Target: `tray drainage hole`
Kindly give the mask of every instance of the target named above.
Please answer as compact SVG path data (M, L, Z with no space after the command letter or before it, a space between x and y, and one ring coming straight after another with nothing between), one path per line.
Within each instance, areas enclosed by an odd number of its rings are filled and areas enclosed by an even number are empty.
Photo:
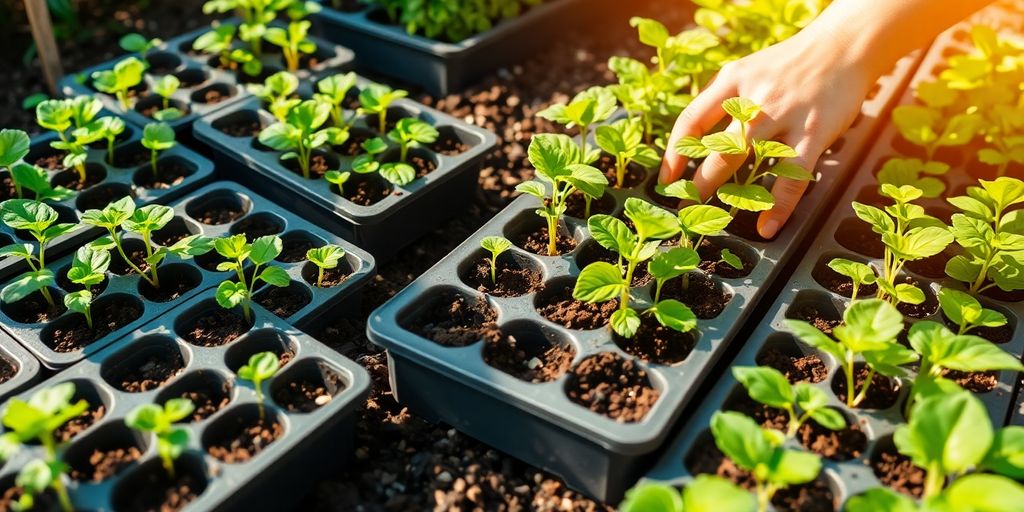
M617 299L608 302L592 304L574 299L573 295L576 279L572 277L562 276L549 281L535 297L534 305L537 312L545 318L568 329L589 330L601 328L607 325L614 311L618 309L619 303Z
M146 61L149 66L146 72L153 75L163 75L173 72L182 65L182 59L176 54L164 51L150 52L146 57Z
M683 333L663 326L651 315L642 315L640 328L632 338L624 338L616 333L612 333L613 340L617 346L625 352L646 362L665 365L674 365L680 363L686 359L696 345L699 338L699 332L695 330Z
M175 216L162 228L154 232L152 236L153 243L165 247L169 247L189 236L202 234L202 230L194 223L180 216Z
M575 348L566 335L554 329L549 329L530 320L513 322L502 327L499 336L488 338L483 347L483 359L490 366L523 381L535 383L549 382L561 378L571 366L576 354Z
M765 344L758 353L755 360L758 365L774 368L784 374L792 384L799 382L820 383L827 379L829 372L829 364L820 353L808 346L796 340L791 334L776 332L769 336Z
M361 175L352 173L340 192L337 185L331 184L330 188L333 193L338 195L357 205L364 206L370 206L379 202L391 195L394 190L393 184L376 174Z
M247 214L252 209L252 203L249 198L240 193L224 189L209 192L203 196L188 203L185 209L188 216L206 225L221 225L233 222Z
M136 102L135 111L144 116L156 120L160 117L160 113L168 109L177 109L183 117L189 114L190 110L186 102L173 98L165 99L156 94L143 97Z
M885 247L878 235L873 232L868 224L855 217L848 217L841 221L834 234L834 240L844 248L870 258L881 259L884 255Z
M283 248L281 254L275 260L284 263L297 263L306 261L307 257L307 252L311 249L326 245L326 243L322 238L305 231L290 231L281 236Z
M237 89L229 84L217 82L192 93L190 97L192 102L201 104L214 105L222 102L233 97L237 94Z
M89 406L87 410L77 417L71 419L54 431L54 437L58 444L65 443L76 438L102 419L110 409L111 397L105 392L101 392L94 382L84 379L74 379L67 381L75 386L75 392L72 399L73 404L83 399ZM35 441L27 443L36 445Z
M276 235L283 232L285 228L285 221L280 217L272 213L266 212L261 212L247 216L230 227L230 234L244 234L250 243L256 239L265 236Z
M297 158L285 159L280 159L279 163L288 170L300 177L312 180L320 180L329 170L336 170L340 168L340 160L335 156L324 150L313 150L309 161L308 176L304 174L299 161ZM255 141L262 146L263 144L257 140Z
M898 452L891 435L878 440L870 457L870 464L875 475L881 483L899 492L915 498L920 498L923 494L926 477L925 470L914 465L909 457Z
M63 299L64 294L60 289L53 287L47 288L53 301L52 307L42 293L38 291L32 293L18 301L0 303L0 310L10 319L23 324L38 324L48 322L61 316L68 309L64 306Z
M441 126L437 128L439 135L436 141L428 148L435 153L446 156L456 156L467 151L479 143L479 138L470 134L466 131L452 126Z
M498 315L492 306L482 297L473 297L450 287L440 287L429 290L416 302L405 308L398 318L401 326L405 329L446 347L464 347L499 334L496 323Z
M863 401L858 405L857 409L876 410L885 410L893 407L899 402L901 387L898 380L875 373L869 386L868 392ZM831 389L841 403L846 403L847 393L847 385L845 372L839 371L834 374L831 384ZM859 362L854 364L854 383L855 389L859 390L863 388L864 382L869 372L868 367L863 363Z
M613 155L602 152L599 158L592 165L604 173L609 183L609 188L615 188L626 189L635 188L643 184L649 175L648 170L636 163L632 163L627 167L623 176L623 181L622 186L618 186L618 180L616 159Z
M275 403L287 411L294 413L310 413L328 404L348 387L348 383L340 371L325 361L318 359L307 359L297 363L272 382L270 393Z
M293 280L289 285L284 287L267 286L253 296L254 302L278 317L284 319L290 317L312 302L312 294L308 287Z
M205 420L227 406L231 400L232 390L230 382L219 372L212 370L198 370L184 376L163 390L158 396L156 403L162 405L172 399L187 399L191 401L195 408L192 414L178 423L197 423Z
M174 74L179 80L181 89L193 88L201 85L207 81L209 77L207 72L201 68L187 68Z
M240 307L230 310L222 308L212 299L206 299L193 306L176 320L174 327L176 333L190 344L203 347L214 347L226 345L234 341L252 328L254 320L247 321Z
M211 423L205 430L202 437L203 446L208 454L225 463L231 464L247 462L258 456L273 443L285 434L285 428L280 413L268 403L263 408L261 417L261 410L257 404L251 403L233 408Z
M143 315L145 307L137 297L122 292L100 297L93 302L91 309L93 324L90 328L84 315L75 313L65 315L47 325L40 334L41 341L54 352L67 353L78 351L90 344L107 336L132 323Z
M117 389L130 393L146 392L159 388L182 372L187 365L186 357L182 348L175 340L163 335L150 335L135 341L131 346L123 349L101 363L100 373L104 380Z
M157 269L159 288L154 287L149 281L139 279L138 291L141 296L152 302L163 303L175 300L199 286L202 281L202 276L199 270L187 263L165 264Z
M64 460L70 468L69 474L72 479L81 482L102 482L122 472L137 463L147 449L148 436L128 427L122 422L106 423L95 431L70 446L65 453Z
M76 200L76 209L81 212L93 209L104 209L108 204L126 197L135 197L134 193L129 185L121 183L104 183L92 187L80 194Z
M808 322L819 330L830 335L833 328L842 323L842 315L829 295L825 292L812 290L803 290L798 292L792 303L785 311L785 318Z
M225 364L233 373L237 373L238 369L246 365L253 355L263 352L272 352L278 356L280 368L286 367L290 361L294 359L298 349L298 345L294 338L281 331L273 329L259 329L250 333L227 350L225 357Z
M176 510L184 508L190 503L198 499L205 491L208 485L208 478L206 474L206 464L201 457L190 453L184 453L174 464L173 478L162 465L159 458L154 457L124 475L112 490L112 502L115 510L127 512L139 512L153 510Z
M256 137L268 124L256 110L248 109L233 112L217 119L212 122L213 128L229 136L242 138L247 137Z
M343 283L351 276L354 266L353 261L356 257L346 254L346 257L339 262L337 267L330 269L324 269L322 279L320 273L320 269L314 263L310 262L305 263L302 268L301 274L305 282L312 286L322 288L331 288L339 285Z
M516 297L535 292L543 287L544 274L542 265L533 258L516 251L507 251L498 256L495 268L495 280L492 281L491 253L480 248L460 264L458 274L463 283L483 293L498 297Z
M122 248L129 259L136 267L144 272L149 269L149 265L145 261L147 254L145 244L141 239L135 238L122 238ZM115 250L111 254L111 262L108 269L112 274L123 276L136 272L121 255L119 251Z
M572 401L595 413L604 415L618 422L630 423L643 420L654 406L661 393L652 385L647 371L640 362L634 359L628 359L612 352L603 352L585 358L570 371L565 387L566 396Z
M738 279L748 276L761 260L760 253L752 247L738 240L727 237L706 237L697 250L702 260L700 268L708 273L712 273L726 279ZM722 261L722 254L724 250L728 250L740 259L742 266L740 270Z
M729 286L724 284L705 273L700 271L696 271L666 282L662 289L661 299L674 299L680 301L691 309L698 319L710 319L718 317L733 299L734 294Z
M838 258L844 259L864 264L870 264L866 259L839 253L827 253L819 258L812 270L812 278L825 289L840 296L850 298L853 292L854 285L852 279L838 273L829 266L832 261ZM875 296L878 288L876 284L858 285L857 298L867 298ZM872 271L877 275L877 271L872 267Z
M393 106L388 108L385 115L385 125L384 130L380 130L380 118L379 114L371 114L363 116L362 119L366 126L373 130L378 134L384 136L391 130L394 129L399 120L405 118L416 117L415 114L406 108Z
M543 256L549 256L549 240L547 222L540 218L531 209L520 213L510 222L506 226L504 235L518 247L531 253ZM556 235L556 255L564 255L573 251L581 242L569 229L564 223L560 223Z
M106 169L102 165L95 163L85 163L85 181L83 182L78 171L74 169L68 169L60 172L51 179L51 185L55 187L59 186L67 188L74 191L83 191L100 183L106 179L107 175Z
M140 168L133 174L133 183L137 186L145 189L166 190L179 185L196 172L198 166L176 155L158 159L155 174L151 164Z

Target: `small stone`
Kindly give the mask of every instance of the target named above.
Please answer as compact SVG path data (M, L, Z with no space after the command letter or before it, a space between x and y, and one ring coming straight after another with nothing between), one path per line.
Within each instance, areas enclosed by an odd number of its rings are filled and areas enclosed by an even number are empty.
M328 395L319 395L314 401L317 406L323 406L332 401L332 396Z
M529 369L534 370L542 366L543 366L543 362L538 358L534 357L529 360L527 365Z
M530 489L528 485L527 486L526 484L515 487L514 490L517 494L525 494L529 493Z
M452 482L453 478L453 476L447 471L445 471L437 475L436 479L441 482L444 483L448 483Z

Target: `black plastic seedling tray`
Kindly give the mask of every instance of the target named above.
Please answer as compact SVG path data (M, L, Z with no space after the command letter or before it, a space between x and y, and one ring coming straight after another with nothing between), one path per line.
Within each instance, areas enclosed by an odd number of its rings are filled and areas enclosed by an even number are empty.
M6 375L5 380L0 381L0 402L4 402L9 397L32 385L40 378L40 364L32 355L5 332L0 331L0 375Z
M127 414L137 406L200 393L210 399L217 411L187 418L181 425L189 431L189 445L176 464L176 474L192 479L191 488L199 494L187 510L276 510L291 507L325 470L342 466L352 457L355 417L369 390L370 378L363 368L259 307L254 307L254 327L228 344L215 347L192 346L179 334L183 325L204 308L218 308L209 290L191 304L182 305L81 362L20 395L23 399L43 388L65 382L74 382L78 397L88 401L96 419L60 450L72 471L83 471L94 451L136 448L141 456L102 481L68 479L69 494L77 510L138 510L133 501L151 494L158 481L167 479L157 454L155 438L131 430L123 423ZM251 382L238 380L234 373L253 354L267 350L290 358L273 379L263 383L267 418L283 426L283 433L246 462L232 464L210 454L208 449L242 425L258 421L257 397ZM278 400L279 393L291 385L303 383L322 388L315 402L299 408ZM42 457L42 448L26 446L0 469L0 488L9 488L19 468L33 458ZM164 373L142 392L127 392L124 383L145 364L163 363Z
M103 207L109 202L131 194L138 206L150 204L165 204L199 187L212 179L214 170L212 162L180 144L160 153L158 164L172 163L188 169L189 173L181 182L169 188L145 188L139 185L139 180L150 172L149 151L140 145L141 130L126 124L125 132L115 146L113 165L106 161L106 141L89 148L86 166L88 176L103 176L95 184L63 201L46 203L58 211L60 223L78 223L84 210ZM82 228L48 243L46 255L50 260L78 247L85 241L99 236L102 230ZM40 159L64 154L50 147L50 142L57 140L57 135L49 133L34 138L25 161L34 164ZM4 281L28 269L24 260L3 257L0 261L0 281ZM0 247L14 242L38 244L30 234L16 232L0 222ZM68 179L78 175L75 170L65 170L47 170L51 184L66 184ZM145 163L136 163L132 157L140 151L145 151Z
M147 54L152 70L146 73L143 80L144 86L132 109L125 110L114 96L97 92L91 85L92 72L110 69L119 61L130 56L142 58L140 54L127 54L62 78L59 85L61 92L68 96L95 95L103 101L105 108L122 116L137 127L156 121L144 112L154 107L160 108L162 100L152 89L153 83L165 74L175 74L183 84L171 99L171 106L179 108L186 115L168 122L180 135L192 135L188 129L196 119L242 100L253 97L246 87L247 83L262 84L265 77L287 69L280 52L265 52L262 58L264 68L259 76L249 77L240 71L223 70L212 64L218 57L194 51L191 46L194 40L212 28L206 27L172 38ZM300 80L300 92L310 95L318 76L348 70L354 59L352 51L319 38L310 36L317 46L317 64L311 68L298 70L295 74ZM223 22L238 24L239 20L232 18ZM218 97L215 102L210 97Z
M337 188L322 178L307 179L283 166L280 159L282 152L268 150L252 136L234 137L221 130L236 122L257 123L263 128L273 123L273 116L260 108L257 100L224 109L197 122L194 127L196 137L211 148L219 168L225 170L230 178L249 184L257 191L282 204L297 205L305 215L359 245L381 260L387 259L452 215L464 209L476 185L482 159L496 147L495 134L410 100L401 99L391 109L389 119L414 116L434 125L441 134L440 140L455 140L468 147L460 153L448 154L428 148L411 149L410 154L434 162L435 170L405 186L393 186L378 175L354 175L346 185L346 190L352 190L361 180L392 190L385 198L367 206L355 203L336 193ZM354 158L332 149L324 151L328 160L342 170L350 170ZM370 138L381 135L368 126L365 119L358 119L351 130L352 138ZM398 158L398 146L388 140L389 149L383 158ZM346 118L354 112L345 111Z
M284 268L293 280L288 291L306 299L306 304L293 311L285 320L301 328L326 310L336 308L347 309L358 305L361 288L374 272L374 262L371 256L355 246L233 182L215 182L173 205L175 217L154 239L189 236L196 233L213 238L243 233L253 237L278 233L287 245L300 244L316 247L329 243L341 246L346 252L341 268L349 274L345 281L331 288L317 288L308 279L315 283L316 269L303 256L296 262L276 261L272 264ZM183 260L171 255L160 265L162 281L177 280L193 285L173 300L161 302L150 299L148 284L138 274L108 271L105 289L94 298L94 316L103 307L131 305L142 312L133 321L77 350L66 352L55 351L50 341L54 329L78 321L79 313L68 312L44 324L22 322L12 316L14 304L5 304L0 310L0 324L51 370L60 370L88 357L140 326L191 300L197 294L235 276L232 272L217 272L218 254L212 252L192 259ZM210 205L236 212L237 217L216 225L203 223L199 215ZM139 235L128 233L124 237L126 250L145 247ZM73 254L51 264L59 276L63 276L72 262ZM277 290L268 286L255 293L255 299ZM56 289L57 301L67 291ZM121 259L114 257L111 268Z

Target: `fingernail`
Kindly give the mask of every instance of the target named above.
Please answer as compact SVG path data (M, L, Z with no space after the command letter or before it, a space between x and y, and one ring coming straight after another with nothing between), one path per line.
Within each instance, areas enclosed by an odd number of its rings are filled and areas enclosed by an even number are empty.
M763 225L761 231L762 237L770 239L775 237L780 227L779 221L772 219L766 221Z

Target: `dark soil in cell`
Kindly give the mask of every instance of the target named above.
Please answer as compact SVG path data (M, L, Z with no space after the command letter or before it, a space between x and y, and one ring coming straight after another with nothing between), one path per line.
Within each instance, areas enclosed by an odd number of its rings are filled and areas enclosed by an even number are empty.
M185 340L195 345L207 347L221 346L230 343L250 330L251 325L242 315L223 309L212 309L199 315L188 329L182 334Z
M294 380L279 388L273 394L274 402L291 412L299 412L306 413L311 412L331 402L333 395L330 389L341 390L345 388L340 376L332 372L325 372L322 379L313 380L309 379Z
M50 293L55 303L51 306L40 292L36 292L14 303L10 304L11 307L5 308L4 311L11 319L17 322L27 324L36 324L45 323L57 318L63 314L67 309L64 305L62 297L51 289Z
M430 150L436 153L447 156L456 156L469 150L470 146L464 143L457 138L450 136L446 136L442 134L430 147Z
M805 448L826 458L837 461L845 461L857 458L864 452L867 444L867 437L858 424L854 423L841 430L835 431L825 428L813 420L809 420L798 429L797 437Z
M174 353L174 357L169 358L164 355L158 355L150 356L138 366L119 376L119 389L131 393L147 392L158 388L179 374L184 368L185 364L180 353Z
M612 315L619 306L619 300L614 300L596 304L580 301L573 298L573 286L565 286L560 289L549 289L543 296L538 298L536 308L539 313L549 320L570 329L590 330L599 328L607 325Z
M369 139L374 138L372 134L359 131L350 131L349 137L342 145L332 146L333 150L340 155L345 156L358 156L367 152L363 149L362 144Z
M284 227L270 217L259 215L252 215L238 222L233 228L233 233L241 233L245 234L246 238L250 243L260 237L279 234Z
M187 237L193 235L186 229L174 229L169 226L168 227L157 231L152 234L152 239L153 243L166 247L169 247Z
M750 274L757 263L756 261L750 261L745 254L735 251L731 251L742 261L742 268L738 269L722 261L721 251L727 248L716 244L714 240L705 238L697 250L701 260L699 267L703 271L710 274L714 274L727 279L735 279L745 277Z
M331 269L324 269L322 279L319 275L319 268L312 264L308 264L302 270L302 276L305 281L313 286L318 286L321 288L330 288L342 284L350 277L351 273L347 266L343 264Z
M15 363L0 355L0 384L8 381L18 374L18 368Z
M275 260L286 263L298 263L306 260L306 255L309 250L318 246L315 241L303 238L282 238L282 251Z
M308 179L322 179L324 175L331 170L337 170L336 167L332 167L330 160L323 154L313 154L310 159L309 168L309 174ZM281 164L286 168L297 175L305 177L302 170L298 159L291 159L287 160L282 160Z
M184 280L180 280L174 281L166 279L160 281L160 288L155 288L147 281L141 281L139 287L140 294L148 300L159 303L169 302L177 299L196 287L196 283Z
M873 377L867 393L865 397L858 406L859 409L887 409L895 405L899 398L900 391L898 381L876 373ZM832 389L838 399L845 404L847 397L847 387L845 374L840 371L833 376ZM867 377L869 372L867 366L858 362L855 366L854 379L854 385L858 393Z
M237 416L230 424L221 423L220 426L223 430L222 434L208 446L207 452L212 456L223 462L231 464L246 462L257 456L272 443L281 437L284 433L283 425L275 420L258 420L254 421Z
M518 236L513 242L519 247L534 254L545 256L549 256L549 241L548 228L545 226ZM577 247L577 241L563 230L565 228L560 228L556 235L556 252L560 255L569 253Z
M135 249L125 244L124 250L127 255L129 260L140 270L146 273L149 269L149 265L146 261L147 254L144 247L140 247ZM115 274L124 276L136 272L125 260L118 251L114 250L111 255L111 261L109 267L109 271Z
M714 318L721 314L731 300L733 296L724 290L713 278L701 272L693 272L685 276L668 281L662 288L661 299L676 299L688 306L699 319L709 319Z
M204 91L200 102L210 105L214 105L231 98L233 94L227 94L220 90L214 87L212 87L205 91Z
M643 315L641 325L634 337L629 339L613 334L614 341L621 349L631 355L647 362L666 365L673 365L685 360L696 344L697 340L694 331L683 333L661 325L652 315Z
M824 381L828 375L828 368L818 355L812 354L795 357L784 352L775 347L768 347L758 355L756 361L758 365L771 367L783 373L791 383L803 382L818 383Z
M59 443L63 443L71 440L90 427L104 417L106 412L106 407L100 403L98 405L90 403L90 407L80 415L70 420L54 431L54 438Z
M832 512L838 509L838 500L834 494L825 476L820 476L813 481L803 485L793 486L777 491L772 500L772 504L779 510L798 512Z
M543 274L537 269L521 265L514 259L503 255L498 258L494 282L491 278L491 262L489 256L475 263L463 277L465 283L480 292L499 297L516 297L537 291L543 287Z
M182 183L191 173L189 167L176 160L164 161L158 161L156 176L151 171L151 167L147 167L144 171L139 173L135 181L136 185L146 189L166 190Z
M68 169L63 163L66 153L62 152L53 153L37 158L33 164L46 170L51 171L58 171Z
M196 500L205 489L205 482L197 481L193 475L185 471L176 471L173 480L161 466L147 473L145 484L135 492L130 493L130 497L125 505L125 510L136 511L149 511L172 512L183 509L190 503Z
M828 267L825 261L821 261L812 269L812 276L816 282L829 291L848 298L852 297L854 285L852 279L842 275ZM876 284L860 285L857 290L858 298L869 298L876 295L878 288Z
M370 206L384 199L390 195L392 190L384 179L364 179L359 180L354 183L346 183L341 195L352 203L363 206ZM332 190L337 194L337 187L332 185Z
M548 382L558 379L568 371L575 356L575 351L571 345L554 343L544 344L520 344L514 335L504 335L488 339L482 356L487 364L519 379L534 383Z
M303 293L295 291L290 287L269 287L254 296L255 302L280 318L288 318L310 303L310 297Z
M661 395L651 384L646 371L637 361L624 358L614 353L606 352L585 358L571 371L566 387L566 392L570 400L596 413L602 414L620 422L641 422Z
M931 292L926 282L921 282L908 277L903 281L909 284L916 286L924 292L925 297L925 301L919 304L900 303L896 308L906 316L919 319L926 318L938 312L939 307L939 303L935 294Z
M235 137L256 137L262 130L262 124L257 120L240 118L227 122L222 121L216 126L218 130L227 135Z
M153 118L156 114L164 109L162 102L155 102L137 111L142 115L149 118ZM174 102L170 102L169 107L174 108L178 108L181 112L183 116L189 114L190 109L182 104L175 105Z
M92 168L86 166L86 178L84 182L81 179L80 175L77 171L71 170L66 171L59 174L53 178L52 183L55 186L62 186L74 191L81 191L91 187L103 181L105 177L105 173L99 172L93 172ZM90 202L87 208L101 208L106 205L94 205ZM114 199L121 199L119 197Z
M431 173L436 170L437 166L431 158L418 155L408 155L408 163L415 169L417 178L421 178Z
M566 203L566 211L565 215L579 219L588 219L585 196L580 193L574 193L567 198ZM615 206L615 202L610 194L606 194L600 198L595 200L591 200L590 211L590 215L604 214L609 215L613 213Z
M897 491L915 498L919 498L923 495L926 472L913 464L909 458L899 453L891 443L883 443L880 450L875 453L871 460L872 469L881 483Z
M786 314L787 318L808 322L823 333L831 335L833 329L841 324L843 320L834 318L827 312L821 311L817 306L812 303L803 303L794 305L788 309Z
M78 314L71 316L69 320L53 330L46 342L48 346L56 352L65 353L79 350L91 343L127 325L142 316L143 308L133 300L118 300L100 304L92 310L93 326L90 328L84 315Z
M762 427L774 429L783 432L788 432L789 418L787 413L781 409L768 406L757 402L748 396L745 390L738 389L734 398L730 399L723 408L725 410L740 412L753 419Z
M945 269L946 264L953 255L945 253L940 254L920 260L912 261L906 263L905 268L910 271L927 278L936 279L946 278Z
M757 229L758 218L759 214L754 212L740 211L735 214L734 219L727 228L726 231L734 235L749 241L756 242L767 242L767 240L760 235Z
M636 187L643 183L647 173L638 165L632 164L627 167L624 177L622 187L618 187L617 182L616 160L613 156L606 154L602 154L598 160L592 165L603 172L608 180L609 187L616 188L631 188Z
M966 334L978 336L997 344L1004 344L1011 341L1014 333L1013 328L1009 324L998 327L979 327L970 329ZM955 332L959 331L959 326L950 320L942 313L943 321L949 328Z
M871 231L870 227L865 223L856 218L850 218L843 222L837 230L834 236L835 240L845 248L871 258L881 258L884 256L885 246L881 241L880 236Z
M14 181L10 176L5 174L4 176L0 177L0 200L12 199L13 198L18 198L17 191ZM24 188L22 193L28 196L32 192L25 189Z
M411 330L441 345L449 347L460 347L472 344L483 339L494 339L501 335L496 323L497 314L483 298L472 300L460 295L454 295L436 301L416 318L411 326Z
M995 287L982 291L982 295L1002 302L1019 302L1024 301L1024 291L1007 292Z
M246 214L243 208L236 208L232 205L224 206L212 206L205 210L199 213L194 217L200 222L209 225L221 225L233 222Z
M101 482L115 475L142 457L142 453L137 446L130 446L105 450L94 450L88 459L87 467L79 469L72 468L69 473L73 480L83 481Z
M983 372L965 372L947 369L942 372L942 376L955 382L965 389L974 393L986 393L995 389L999 382L997 371Z
M208 418L228 405L230 401L229 390L225 384L224 388L212 392L208 389L200 389L183 392L178 398L188 399L194 404L195 408L191 416L182 421L192 422L194 423L202 421Z
M32 510L49 511L60 510L59 500L53 490L48 490L41 495L34 496L34 502ZM10 487L0 492L0 509L5 511L14 510L13 505L18 503L24 493L23 489L19 487Z

